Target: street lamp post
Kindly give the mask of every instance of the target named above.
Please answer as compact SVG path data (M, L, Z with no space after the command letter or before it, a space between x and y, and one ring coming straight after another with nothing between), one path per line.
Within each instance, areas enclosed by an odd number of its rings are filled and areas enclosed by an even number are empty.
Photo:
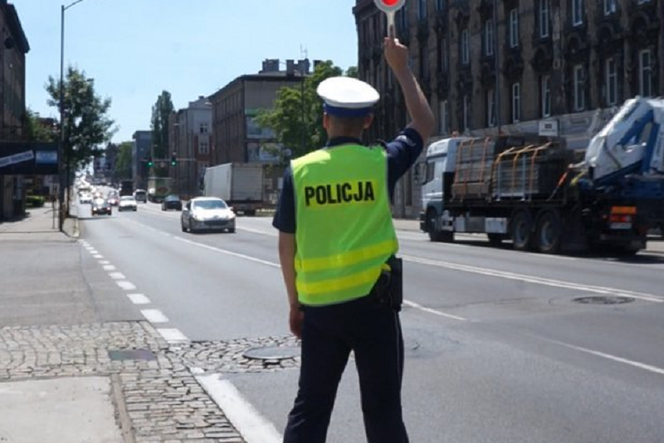
M69 190L70 168L70 160L68 152L65 156L65 143L64 100L64 61L65 15L66 10L85 0L78 0L66 6L61 4L61 31L60 54L60 73L59 96L60 130L59 153L58 157L59 165L59 197L60 201L59 222L59 228L62 232L66 214L69 210ZM63 177L63 172L62 163L64 157L66 157L65 162L66 169L64 173L67 177ZM63 208L65 197L65 185L66 183L67 203Z

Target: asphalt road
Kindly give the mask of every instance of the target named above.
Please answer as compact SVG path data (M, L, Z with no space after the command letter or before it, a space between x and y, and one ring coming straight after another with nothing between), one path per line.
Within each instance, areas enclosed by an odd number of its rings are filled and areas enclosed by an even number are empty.
M412 442L500 443L535 442L664 442L664 288L664 255L642 254L626 262L604 257L569 257L522 253L503 248L493 248L471 236L454 244L433 244L419 232L398 231L404 260L406 304L402 316L407 351L403 396L406 421ZM278 264L275 232L268 218L237 218L237 233L189 234L180 231L179 212L162 212L157 205L140 204L137 213L116 213L109 217L90 217L87 205L81 206L81 238L101 256L98 267L120 284L131 283L116 293L141 293L151 304L136 306L136 312L149 306L158 328L176 329L193 342L288 336L286 297ZM267 373L223 374L262 416L282 430L296 390L298 371L288 370ZM364 442L356 372L351 361L341 384L329 434L329 442Z

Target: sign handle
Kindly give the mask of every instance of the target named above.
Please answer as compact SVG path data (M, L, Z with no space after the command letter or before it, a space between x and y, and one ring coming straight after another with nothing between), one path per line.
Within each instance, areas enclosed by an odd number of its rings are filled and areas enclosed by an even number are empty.
M387 36L391 38L394 37L395 17L395 12L393 11L389 11L391 12L386 12L387 20Z

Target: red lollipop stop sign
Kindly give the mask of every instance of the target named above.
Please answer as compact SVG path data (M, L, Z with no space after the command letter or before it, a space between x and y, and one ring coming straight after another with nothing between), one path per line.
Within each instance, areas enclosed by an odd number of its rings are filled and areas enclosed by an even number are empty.
M374 0L374 2L378 9L379 9L385 13L387 17L387 23L388 35L390 34L390 30L394 27L395 13L404 6L406 0Z

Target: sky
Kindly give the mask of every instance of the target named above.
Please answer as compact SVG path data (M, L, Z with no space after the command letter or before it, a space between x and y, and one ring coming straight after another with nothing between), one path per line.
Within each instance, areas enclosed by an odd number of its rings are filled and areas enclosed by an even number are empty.
M72 65L85 72L94 82L96 94L113 100L109 114L116 123L117 129L113 142L129 141L136 130L150 130L151 107L164 89L170 92L175 109L183 108L200 96L209 96L239 76L260 72L263 60L268 58L291 59L330 60L342 69L357 65L357 32L352 9L356 0L85 0L67 9L65 13L65 66ZM44 87L49 76L59 78L60 58L60 5L70 6L75 0L9 0L16 8L30 46L26 59L26 105L43 117L58 117L57 109L46 105L47 97Z

